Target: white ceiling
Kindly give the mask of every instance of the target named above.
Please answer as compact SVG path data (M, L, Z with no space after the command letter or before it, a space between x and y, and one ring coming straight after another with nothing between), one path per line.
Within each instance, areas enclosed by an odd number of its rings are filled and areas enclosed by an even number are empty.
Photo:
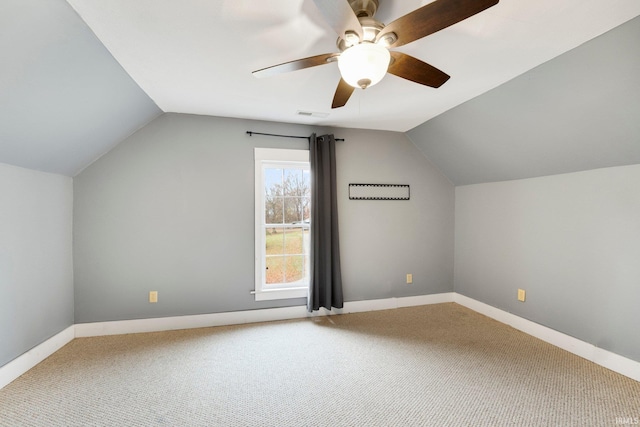
M451 75L451 79L439 89L425 87L388 74L381 83L364 91L358 89L345 107L331 111L330 106L339 77L337 65L332 64L261 79L255 78L250 71L297 59L335 51L336 33L326 24L312 0L181 0L114 0L98 2L91 0L68 0L119 63L163 111L347 127L406 131L535 67L639 15L640 0L503 0L497 5L460 23L398 49L425 61ZM430 2L417 0L381 0L376 18L387 23ZM324 118L299 116L299 110L329 114Z

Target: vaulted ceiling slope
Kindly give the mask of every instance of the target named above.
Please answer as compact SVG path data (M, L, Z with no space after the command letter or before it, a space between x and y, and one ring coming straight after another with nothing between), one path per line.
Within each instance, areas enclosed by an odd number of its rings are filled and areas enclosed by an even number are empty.
M345 107L332 111L329 106L340 74L334 64L263 79L252 77L252 70L310 55L336 51L336 37L311 0L191 0L158 2L154 0L1 0L0 5L0 162L72 176L164 111L329 126L407 131L639 15L640 0L502 0L499 4L475 16L399 49L446 71L453 77L439 89L431 89L391 76L366 91L358 90ZM419 146L456 182L465 183L510 176L500 169L501 162L486 162L483 167L498 169L489 176L468 178L458 170L469 165L461 155L458 169L448 167L456 153L444 155L423 143ZM426 4L431 0L382 0L376 17L386 23ZM446 124L454 129L473 125L481 116L462 115ZM521 98L505 95L505 103L494 107L510 113ZM538 139L529 137L518 149L524 155L537 148ZM489 144L472 155L492 158L498 149ZM611 84L611 76L592 75L594 86ZM319 112L326 117L296 115L297 110ZM540 165L536 174L558 170ZM434 128L443 126L443 119L452 116L444 115L434 123ZM462 145L453 145L463 151L466 136L462 131ZM564 150L567 154L577 147L568 144ZM546 160L553 165L557 158L549 156ZM516 147L508 146L502 152L514 151ZM554 129L567 131L558 124ZM576 103L585 101L578 95Z
M65 0L1 0L0 5L0 52L2 59L0 70L0 162L38 170L72 176L128 136L162 113L152 100L146 95L112 56Z
M640 16L587 43L429 121L409 131L407 135L442 171L455 185L461 185L518 179L640 163Z
M639 15L640 0L502 0L496 5L455 25L396 49L425 61L451 75L451 79L438 89L422 86L392 75L386 76L379 84L364 91L358 89L344 107L332 110L330 106L340 76L335 63L261 79L254 77L250 72L269 66L310 56L336 52L337 35L324 19L312 0L192 0L170 1L144 0L68 0L129 74L163 111L356 128L378 129L404 132L549 60ZM376 18L387 24L434 0L381 0ZM298 110L321 113L311 117L296 114Z

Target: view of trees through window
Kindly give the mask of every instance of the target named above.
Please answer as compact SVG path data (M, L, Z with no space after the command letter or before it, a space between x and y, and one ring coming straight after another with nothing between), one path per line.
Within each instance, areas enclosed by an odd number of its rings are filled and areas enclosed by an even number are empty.
M292 284L301 281L308 276L309 256L310 198L310 171L300 168L265 168L265 210L264 214L265 228L266 284Z

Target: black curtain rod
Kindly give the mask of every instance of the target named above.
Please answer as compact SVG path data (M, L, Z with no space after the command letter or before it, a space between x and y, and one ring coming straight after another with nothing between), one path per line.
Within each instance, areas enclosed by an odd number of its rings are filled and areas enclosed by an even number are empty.
M305 139L309 140L309 137L302 136L286 135L275 134L256 132L250 131L246 131L246 132L249 136L258 135L268 136L281 137L288 138ZM344 141L344 139L340 138L335 138L335 141Z

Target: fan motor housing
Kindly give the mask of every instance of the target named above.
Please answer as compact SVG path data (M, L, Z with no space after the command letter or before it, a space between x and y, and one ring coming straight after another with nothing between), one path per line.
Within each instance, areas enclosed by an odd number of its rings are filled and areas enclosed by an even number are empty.
M363 41L370 42L374 42L377 36L380 32L385 27L384 24L377 20L372 17L360 17L359 20L363 30ZM338 37L336 44L339 50L343 51L348 48L357 43L352 43L348 41Z
M375 14L379 5L379 0L349 0L349 4L358 18L367 17L372 18Z
M346 40L339 38L336 43L339 50L343 51L357 43L363 41L374 42L379 32L384 28L384 24L374 19L374 16L377 11L379 4L379 0L349 0L349 4L361 24L363 31L363 40L355 40L356 34L347 34Z

